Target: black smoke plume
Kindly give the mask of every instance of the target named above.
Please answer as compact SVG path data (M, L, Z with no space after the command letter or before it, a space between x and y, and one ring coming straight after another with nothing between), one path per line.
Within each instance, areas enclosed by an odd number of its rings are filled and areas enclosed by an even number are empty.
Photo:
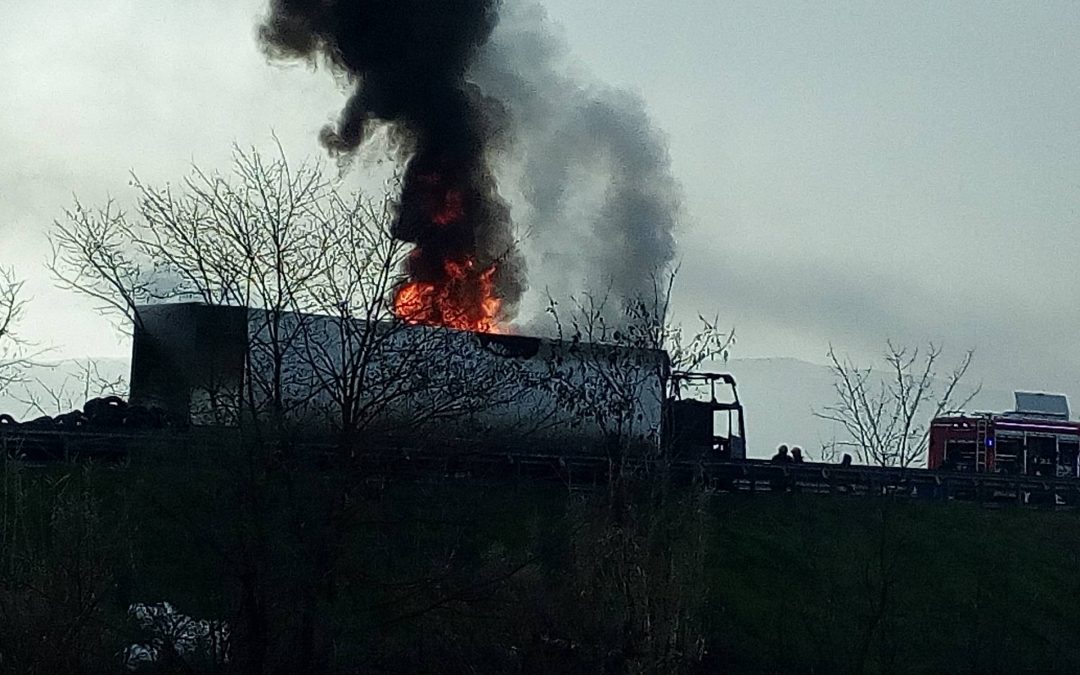
M355 82L355 88L336 125L322 129L321 140L330 152L344 155L357 149L379 124L389 123L402 153L411 155L405 174L394 236L417 245L407 269L413 280L441 283L444 279L444 261L474 259L479 270L498 260L495 285L505 313L512 312L522 291L523 266L514 248L508 208L501 198L487 162L490 148L499 141L501 107L465 81L467 71L496 24L498 3L494 0L272 0L270 13L258 33L268 52L275 57L315 59L320 55Z
M404 156L411 152L395 235L416 243L422 254L409 259L413 278L438 281L440 259L472 250L481 264L500 259L495 285L511 313L524 288L524 266L514 247L509 208L499 196L490 160L499 161L500 181L516 188L515 214L533 263L533 283L558 297L581 293L608 297L615 304L651 294L654 275L662 277L674 258L676 226L680 217L679 187L673 176L665 138L652 123L640 97L587 80L573 64L566 47L540 4L527 0L425 0L272 0L272 12L259 32L272 55L311 59L320 54L356 81L356 89L335 127L324 129L321 140L333 152L350 152L366 139L375 123L391 122Z

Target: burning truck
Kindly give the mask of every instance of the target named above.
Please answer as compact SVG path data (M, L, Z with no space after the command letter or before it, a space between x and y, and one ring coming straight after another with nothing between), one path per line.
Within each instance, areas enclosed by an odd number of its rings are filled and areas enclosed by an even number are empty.
M197 425L238 425L248 418L278 413L306 438L332 438L344 430L355 430L367 438L451 451L460 447L522 454L601 455L612 442L632 452L653 456L669 448L681 457L739 459L746 457L743 412L732 377L724 374L672 372L668 355L662 350L467 331L405 322L365 323L329 316L188 303L141 306L133 340L131 403L162 408L172 417Z
M346 164L378 135L402 168L388 235L410 249L395 271L401 274L387 295L395 320L354 322L345 317L182 303L136 307L130 398L134 404L159 407L190 424L237 425L248 419L274 419L309 435L346 433L450 447L457 443L527 452L553 448L565 453L590 453L618 447L653 453L670 448L734 459L746 455L742 410L730 375L675 373L665 351L512 335L508 329L527 286L525 258L508 202L500 193L496 158L531 157L517 189L528 203L528 231L543 231L540 240L560 239L549 253L595 247L600 254L583 256L586 288L605 286L619 303L649 294L650 273L663 273L674 258L678 195L665 145L634 97L596 96L593 87L568 86L561 72L554 78L569 97L564 104L535 86L558 74L531 57L528 78L504 50L522 42L507 36L492 42L501 4L493 0L388 3L365 0L272 1L257 34L268 57L318 63L341 75L353 90L335 123L324 126L318 139L329 154ZM588 188L602 192L601 208L590 219L564 213L563 204L585 187L570 166L589 170ZM243 299L247 303L280 306L281 297ZM256 265L246 238L237 248Z

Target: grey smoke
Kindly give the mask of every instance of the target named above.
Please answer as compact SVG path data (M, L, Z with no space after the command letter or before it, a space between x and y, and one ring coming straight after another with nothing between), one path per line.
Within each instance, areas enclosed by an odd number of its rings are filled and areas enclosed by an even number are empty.
M640 96L602 85L572 71L568 50L541 6L526 1L505 3L496 28L467 75L486 95L503 102L509 114L517 188L524 207L513 213L530 257L530 289L547 289L556 299L583 292L622 300L653 292L653 274L663 274L675 258L675 232L680 216L679 186L673 176L665 138L650 120Z

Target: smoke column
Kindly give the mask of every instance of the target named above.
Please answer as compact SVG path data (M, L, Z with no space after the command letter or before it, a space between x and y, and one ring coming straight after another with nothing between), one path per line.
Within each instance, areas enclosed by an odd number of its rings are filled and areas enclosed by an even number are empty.
M397 218L392 230L395 237L416 244L406 266L413 285L408 288L419 321L477 329L491 328L490 322L512 315L522 290L523 264L515 250L508 210L487 163L489 149L498 142L502 114L499 106L464 79L471 63L492 32L497 17L495 0L273 0L270 13L258 33L269 54L276 57L314 59L320 55L351 78L356 87L335 126L324 128L320 139L333 154L352 153L368 138L378 123L389 123L403 156L409 156ZM489 292L498 296L494 304L477 295ZM501 316L479 316L490 307Z
M323 130L322 141L333 152L352 152L380 121L391 123L403 155L410 155L395 236L416 243L422 255L411 258L409 271L415 278L436 279L441 273L439 260L474 252L483 263L502 258L494 282L504 302L503 318L510 316L524 288L524 266L514 248L509 207L499 195L489 160L496 161L502 184L516 187L514 214L533 260L533 283L559 297L574 293L607 294L617 302L652 292L652 274L665 272L675 255L675 228L680 216L679 191L671 171L665 140L652 124L639 97L571 75L566 46L553 29L542 7L528 0L510 1L503 7L495 0L273 0L271 14L259 32L272 55L310 58L319 53L353 78L357 87L335 127ZM463 227L442 228L438 222L461 217Z

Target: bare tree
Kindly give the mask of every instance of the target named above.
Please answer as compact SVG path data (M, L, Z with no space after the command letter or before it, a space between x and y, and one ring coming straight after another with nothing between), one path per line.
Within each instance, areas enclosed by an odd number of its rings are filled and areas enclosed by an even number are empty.
M691 335L670 321L671 298L678 270L653 274L651 292L627 299L610 295L571 297L566 308L550 297L547 310L569 355L551 366L549 381L557 399L580 423L598 431L609 463L608 492L602 519L575 513L585 526L573 539L574 598L592 599L578 610L588 623L606 627L599 642L608 668L627 671L680 670L699 660L702 652L701 605L695 600L708 582L704 564L703 496L696 491L686 495L668 489L663 473L650 475L642 482L630 467L641 464L637 459L662 460L664 414L667 399L675 394L672 372L697 369L709 361L725 361L734 342L734 331L720 329L719 322L699 316L702 325Z
M485 424L492 416L470 414L512 400L519 374L528 370L517 357L490 358L495 338L435 327L407 325L394 314L391 296L402 280L403 243L389 236L396 209L396 183L377 197L347 192L324 174L319 161L290 165L281 151L274 157L236 148L230 175L193 169L179 186L155 187L132 178L138 202L129 215L111 203L95 211L78 204L53 228L51 269L59 284L95 299L103 311L138 330L146 328L140 309L152 302L198 301L208 305L246 308L244 382L240 391L197 392L218 414L212 418L240 423L240 441L214 460L235 467L222 510L237 526L208 545L221 552L238 591L230 622L246 647L238 658L259 664L272 649L271 627L276 596L291 598L291 611L307 627L325 621L317 607L331 598L342 571L338 562L359 502L353 450L378 426L393 423L413 433L415 442L431 443L422 435L438 423L440 436L456 432L468 438L472 424ZM343 433L335 471L322 474L292 440L335 427ZM301 575L294 567L282 571L266 553L280 535L319 574ZM220 536L202 522L189 524L193 536L211 538ZM282 492L291 497L273 510L264 506ZM300 654L315 648L306 632ZM265 580L283 577L284 588L274 587Z
M569 345L572 352L579 357L574 368L551 370L551 385L564 404L577 415L598 427L605 439L605 445L613 460L619 460L626 445L657 446L660 440L662 418L647 419L642 418L642 409L661 410L671 392L673 371L696 369L707 361L725 360L734 342L734 332L720 329L718 319L708 320L699 315L702 327L688 338L682 328L670 322L671 299L678 269L665 273L653 272L651 293L627 299L611 297L609 293L599 296L570 297L568 311L562 310L554 299L549 298L547 310L554 323L557 337Z
M111 200L98 210L87 209L77 199L74 206L65 212L65 218L54 222L53 230L50 235L52 254L47 266L59 287L85 295L95 301L99 311L116 319L118 328L127 331L138 322L137 306L154 298L154 283L148 270L149 260L140 260L132 250L133 233L124 212Z
M10 268L0 267L0 391L24 380L26 368L31 364L31 355L27 354L27 342L18 336L17 327L25 309L26 302L23 296L23 281L18 279Z
M202 522L189 524L193 536L205 539L212 550L221 551L225 570L237 589L230 619L245 646L240 660L259 663L270 650L272 618L271 586L264 580L282 574L265 552L272 546L268 522L302 523L312 516L300 506L316 504L330 517L318 519L320 528L287 527L283 536L318 565L330 585L335 575L333 554L339 549L340 510L347 501L339 488L297 498L272 511L263 506L275 490L304 494L292 470L301 465L283 456L286 421L302 417L311 398L324 393L312 390L313 374L295 355L303 353L311 332L307 313L335 307L338 302L363 303L373 321L383 318L385 296L397 273L393 247L378 239L386 225L371 219L391 214L390 199L374 208L362 195L348 194L324 175L320 162L289 164L279 146L277 156L235 148L230 174L193 169L179 186L156 187L132 178L138 204L129 215L111 203L96 211L77 204L51 231L53 254L49 267L60 285L95 299L102 311L137 331L146 327L140 312L145 303L195 301L209 305L245 308L244 374L239 389L218 391L218 382L205 382L206 392L195 392L197 401L211 404L211 419L241 423L239 441L220 459L236 469L222 496L232 529L222 534ZM307 601L297 610L313 621L316 591L306 590L311 579L286 575L281 583ZM383 276L377 280L359 275L382 264ZM185 524L186 513L171 516ZM350 305L349 317L358 315L354 305Z
M925 461L930 420L938 416L963 409L980 390L979 385L966 394L960 394L960 385L971 364L974 354L973 350L968 350L956 365L944 373L940 372L942 352L941 346L930 343L924 348L899 346L890 341L883 359L888 370L880 373L869 366L858 366L848 357L841 358L831 345L828 352L829 366L834 378L835 402L813 413L818 417L839 424L845 436L825 446L825 455L829 458L849 449L864 463L905 468Z
M144 303L195 300L209 305L249 307L244 391L217 391L213 382L199 399L210 419L238 421L240 408L272 423L277 432L307 421L322 429L332 426L354 438L407 402L410 423L457 417L491 401L491 382L513 380L513 362L470 364L457 357L470 352L469 340L452 330L408 327L393 311L392 296L401 281L406 245L389 234L396 212L397 178L378 196L347 192L324 174L321 162L288 163L279 146L276 157L235 148L231 175L194 168L178 187L156 187L132 178L139 202L133 218L111 203L95 211L78 204L52 230L53 255L49 267L60 284L97 300L101 309L127 324L142 327L139 309Z
M96 211L78 204L55 224L50 236L53 254L48 266L59 284L97 300L102 311L118 319L122 326L142 327L139 307L152 302L199 301L208 305L250 307L261 311L249 313L250 357L259 361L258 368L249 368L248 388L228 404L237 407L244 401L266 407L279 417L286 413L284 391L296 373L285 360L285 355L302 336L302 325L285 319L287 314L317 307L311 289L314 280L324 278L343 221L352 217L353 201L341 195L316 161L290 165L279 146L276 157L235 147L231 175L194 168L178 188L150 186L133 175L132 184L137 194L137 211L134 219L111 202Z

